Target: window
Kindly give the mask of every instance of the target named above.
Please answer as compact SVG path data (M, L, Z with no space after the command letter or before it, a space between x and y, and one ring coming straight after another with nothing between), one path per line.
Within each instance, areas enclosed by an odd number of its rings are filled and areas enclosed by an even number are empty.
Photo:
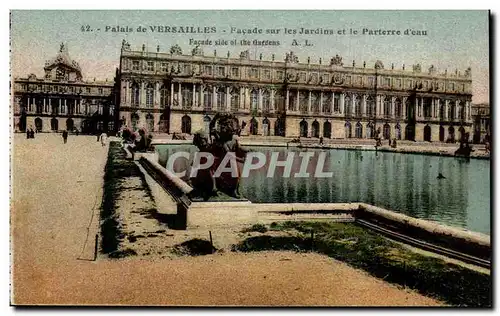
M208 65L205 65L204 68L204 74L209 75L211 76L212 74L212 66Z
M357 85L361 86L362 84L362 76L358 76L357 78L357 82L356 80Z
M139 104L139 100L140 96L139 95L140 91L139 86L135 81L132 85L131 90L131 104L134 106L138 106Z
M266 80L270 80L271 78L271 74L270 70L264 70L264 77Z
M318 75L317 73L313 73L312 75L311 73L311 81L315 83L318 82Z
M225 75L225 67L218 67L217 70L217 75L220 76L224 77Z
M153 105L154 93L154 88L152 84L148 84L147 88L146 89L146 105L150 107L154 106Z
M88 87L86 88L86 92L90 94L91 93L91 89L92 88Z
M374 86L374 78L375 77L371 76L369 77L368 78L368 84L370 87Z
M217 108L219 110L225 110L226 102L226 96L225 87L224 89L223 87L218 89L216 94Z
M98 91L99 94L103 94L103 88L99 88Z
M302 82L305 82L306 80L306 74L305 72L301 72L299 76L299 80Z
M350 85L351 83L351 76L346 76L345 81L346 84Z
M329 81L329 75L327 74L323 74L322 78L322 82L324 83L328 83Z
M239 77L239 69L238 67L234 67L231 69L231 73L233 77Z
M423 89L428 89L429 85L429 82L428 81L424 81L423 84Z
M334 97L334 111L335 113L339 113L340 111L340 96L339 94L335 94Z
M284 76L284 72L282 71L277 71L276 73L278 81L279 80L283 80Z
M384 85L387 87L391 86L390 85L390 78L384 78Z
M161 65L161 71L163 72L167 72L168 70L168 63L162 62Z
M397 83L396 86L397 84L397 88L402 88L402 79L397 79L396 83L397 82Z
M407 83L407 89L412 89L413 87L413 81L412 80L408 80Z
M191 64L185 64L183 69L185 74L191 74L192 70Z
M257 90L252 90L251 95L251 109L253 110L257 110L258 108L258 104L259 94Z
M132 70L139 70L139 61L133 61L132 64Z
M149 71L153 71L154 69L154 63L152 62L147 62L147 70Z
M263 94L262 96L263 108L264 111L270 111L271 102L270 93L270 92L266 90Z
M454 89L455 91L455 87L454 83L449 83L449 90L453 91Z
M205 87L203 98L203 101L205 110L211 110L212 108L212 95L213 97L212 91L212 87Z
M258 78L258 69L254 68L251 68L250 71L250 78Z
M238 110L239 106L240 99L239 98L239 89L235 88L232 90L231 97L231 101L230 99L231 105L231 110L236 111ZM238 69L237 67L236 69Z
M71 86L70 85L69 90L72 94L74 92L74 88L75 87ZM41 90L41 86L39 86L40 91Z

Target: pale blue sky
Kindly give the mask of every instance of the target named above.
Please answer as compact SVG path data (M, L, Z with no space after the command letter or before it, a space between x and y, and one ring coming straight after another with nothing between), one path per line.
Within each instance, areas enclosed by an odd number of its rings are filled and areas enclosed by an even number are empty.
M127 39L133 48L139 49L145 43L149 51L156 51L156 45L160 45L161 51L168 51L171 45L178 43L186 53L190 50L189 39L247 39L277 40L281 42L281 46L252 47L251 52L258 57L261 52L265 59L270 59L273 52L281 61L287 51L293 50L304 63L309 56L314 64L321 58L325 64L336 54L342 55L345 64L351 65L353 58L359 66L365 61L372 68L377 59L381 60L388 69L392 63L399 69L404 63L409 70L414 63L420 63L425 71L432 63L441 73L445 69L453 73L457 67L462 73L468 66L472 66L473 82L473 102L489 102L489 44L487 11L229 11L12 11L11 23L12 74L17 77L33 73L42 76L45 60L54 57L61 42L67 43L71 57L79 62L85 78L111 79L119 62L120 46L123 39ZM364 29L404 29L427 30L428 36L292 35L230 35L229 31L231 26L239 28L293 28ZM137 27L151 25L190 26L217 26L217 34L136 33ZM229 50L234 57L247 47L235 46L204 47L205 54L212 55L215 48L219 56L225 56ZM105 33L104 29L106 25L130 26L135 30L131 33ZM291 47L292 39L302 40L307 39L315 45L307 48ZM101 28L101 32L81 33L81 25L89 24L94 29Z

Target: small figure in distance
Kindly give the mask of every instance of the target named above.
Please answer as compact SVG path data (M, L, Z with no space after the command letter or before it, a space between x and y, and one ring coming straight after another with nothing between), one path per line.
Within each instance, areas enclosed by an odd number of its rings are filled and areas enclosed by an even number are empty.
M102 146L105 146L106 145L107 135L105 132L102 132L101 136L100 134L100 138Z
M64 144L68 143L67 142L68 137L68 133L67 130L64 130L62 133L63 141L64 139Z
M443 173L439 173L437 177L437 179L446 179L446 177L441 174Z

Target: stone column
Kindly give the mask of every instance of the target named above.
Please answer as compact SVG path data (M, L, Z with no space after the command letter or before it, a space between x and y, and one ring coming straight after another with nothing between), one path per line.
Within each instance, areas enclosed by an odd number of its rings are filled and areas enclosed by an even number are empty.
M199 106L204 108L204 92L206 88L206 86L202 85L200 85L200 99L199 99L200 101Z
M367 113L366 108L366 103L367 95L363 94L362 106L361 111L362 116L366 116Z
M403 97L402 104L402 117L405 118L406 118L407 113L406 106L407 97Z
M217 104L217 90L215 86L213 86L212 89L212 109L217 109L218 105Z
M174 97L173 99L174 93L174 84L172 81L171 86L170 101L170 105L171 107L175 106L173 104Z
M197 104L196 86L197 85L193 83L192 100L192 108L196 108Z
M179 87L178 92L178 96L177 96L178 98L179 108L182 108L182 84L180 81L178 84Z
M311 112L311 100L312 94L311 90L309 90L308 99L308 104L307 113L310 114Z
M159 82L155 82L154 99L154 108L159 108L160 94L159 87L160 89L160 84Z
M356 102L355 98L357 97L354 93L351 99L351 115L354 116L355 114L355 109L356 105L355 107Z
M259 96L258 100L257 109L259 111L263 110L263 89L261 88L259 88Z
M58 112L60 112L55 114L60 114L62 109L62 100L63 99L59 98L59 103Z
M449 108L449 100L445 100L444 111L444 119L447 120L449 119L449 112L448 114Z
M62 111L62 114L66 114L68 113L67 104L67 99L64 99L64 107L63 105L64 111Z
M244 87L240 87L239 90L239 96L240 94L239 101L239 107L237 108L241 109L244 109L245 99L244 100L245 96L245 89Z
M334 106L335 98L335 94L332 90L331 96L332 100L331 98L331 105L330 103L331 111L329 112L334 113Z
M345 93L341 93L340 96L340 114L343 115L345 114L344 110L345 102Z
M287 88L286 93L286 98L285 111L288 111L289 103L289 91Z
M269 90L271 91L270 96L271 100L270 98L270 112L274 112L275 106L274 102L275 100L275 90L273 89Z
M391 118L395 118L395 99L397 99L393 96L392 98L391 96Z
M43 100L43 104L42 113L45 113L46 111L46 99L44 96Z
M140 107L145 107L146 104L145 99L145 81L141 81L140 90L139 108Z

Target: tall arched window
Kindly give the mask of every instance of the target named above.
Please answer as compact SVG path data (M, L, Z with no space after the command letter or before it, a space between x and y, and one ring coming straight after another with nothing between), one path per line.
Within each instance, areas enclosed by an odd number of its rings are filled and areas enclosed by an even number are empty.
M350 138L352 137L352 133L351 124L350 122L346 122L345 125L345 138Z
M455 116L456 110L456 105L454 101L450 101L449 106L449 116L448 114L449 119L453 120L454 118L455 120L456 114Z
M289 92L288 109L290 111L296 111L296 103L297 101L296 94L291 92Z
M164 108L165 107L170 103L170 89L167 89L163 84L162 87L160 89L160 107Z
M357 95L355 97L355 115L357 116L361 116L362 97L363 98L364 97Z
M154 99L154 87L152 83L149 83L146 88L146 106L149 107L153 107Z
M375 111L375 98L371 95L367 97L366 101L367 115L370 116L374 116L376 112Z
M308 93L303 91L302 90L299 94L299 103L300 111L303 113L308 113Z
M221 87L217 89L217 110L222 111L226 110L225 109L226 103L226 89L225 87Z
M384 97L383 108L385 117L390 117L391 115L391 101L389 96L385 96L387 97Z
M318 92L312 92L311 95L311 109L312 113L319 113L320 105L320 96Z
M263 111L269 112L271 108L271 100L270 93L268 90L264 90L263 93L262 97L263 97L262 101Z
M139 106L140 102L140 91L139 84L136 82L134 82L131 87L131 102L132 106Z
M308 123L303 119L300 123L299 125L300 131L300 137L308 137Z
M240 91L238 88L233 88L231 92L231 110L233 111L237 111L239 108L240 99L239 95Z
M331 113L331 95L327 94L323 94L322 103L322 109L323 113Z
M212 97L213 99L212 87L207 86L207 87L204 88L203 97L204 97L203 101L204 105L204 109L210 111L212 110Z
M182 90L182 108L185 109L191 109L192 107L193 99L193 95L192 86L190 87L184 87Z
M466 108L464 102L462 102L464 101L460 102L459 107L459 119L461 120L465 120L466 118L465 112Z
M346 95L344 101L344 112L347 116L348 115L352 113L352 100L350 95Z
M274 98L274 106L275 110L280 111L284 111L285 105L285 99L282 91L278 90L279 91L275 91Z
M357 122L355 129L355 137L358 138L362 138L363 128L361 123L359 122Z
M335 94L334 97L334 111L335 113L339 113L340 111L340 96L339 94Z
M254 89L253 89L250 96L251 98L251 110L258 110L259 96L258 90Z
M398 116L398 118L402 116L402 103L400 98L396 98L395 101L395 114L397 118Z

